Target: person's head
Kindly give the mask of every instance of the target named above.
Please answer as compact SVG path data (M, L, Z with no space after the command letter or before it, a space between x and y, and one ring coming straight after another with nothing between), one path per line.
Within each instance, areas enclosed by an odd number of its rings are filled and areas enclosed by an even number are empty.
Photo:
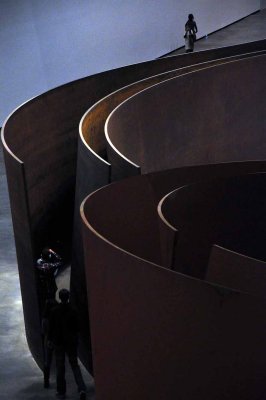
M42 250L41 254L41 258L46 261L49 261L51 257L50 249L47 247L46 247Z
M41 257L42 259L48 262L48 261L53 262L57 261L56 260L56 253L51 248L47 247L46 247L42 250Z
M193 21L194 19L194 18L193 14L189 14L188 16L188 20Z
M69 300L70 294L68 290L66 289L61 289L59 292L59 298L63 304L66 304Z

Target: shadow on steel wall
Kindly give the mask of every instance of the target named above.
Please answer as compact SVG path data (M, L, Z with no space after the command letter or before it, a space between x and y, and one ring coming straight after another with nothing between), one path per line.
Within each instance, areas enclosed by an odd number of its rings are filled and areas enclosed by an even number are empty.
M96 389L98 398L165 398L174 399L178 397L193 399L197 396L209 399L262 398L265 388L265 346L263 342L264 319L263 312L265 300L259 283L263 279L265 223L265 174L244 175L251 172L265 172L265 161L252 162L248 159L264 159L265 150L264 131L265 86L260 81L261 74L253 74L256 69L262 72L265 67L265 56L212 68L211 74L215 77L217 67L219 79L211 79L212 96L204 100L204 105L215 105L218 114L193 120L189 130L185 131L185 117L189 118L188 102L174 103L187 78L176 78L179 92L168 86L164 97L162 93L165 83L153 87L131 98L116 110L111 117L116 121L110 124L113 137L120 133L117 163L119 172L129 151L139 158L138 164L143 170L147 157L150 170L167 168L171 162L180 163L179 151L185 162L188 154L190 162L197 164L219 161L221 164L208 164L149 174L123 180L99 190L87 197L82 206L84 244ZM243 271L250 272L250 264L254 265L251 284L238 273L234 285L230 274L225 274L223 281L217 273L205 281L206 272L213 262L209 262L211 249L217 243L227 247L221 259L232 263L236 256L230 249L245 253L238 255ZM166 104L174 105L184 119L180 137L183 154L171 138L181 130L170 129L173 122L174 112L169 119L168 106L160 114L160 101L163 105L166 97ZM200 74L201 84L209 75L209 69L191 75L194 84ZM249 100L237 99L236 92L241 93L244 87L249 87ZM232 87L232 96L223 96L223 87ZM156 151L150 151L150 140L157 143ZM155 123L165 127L161 136ZM147 104L147 99L158 105L157 109ZM240 129L232 129L231 121L239 125ZM144 144L137 149L133 141ZM187 152L186 146L193 144L193 148ZM159 214L156 206L160 201ZM216 182L217 175L223 178ZM158 241L161 246L158 254Z
M71 289L73 299L79 308L84 321L81 337L81 357L87 368L92 370L87 312L87 300L82 257L78 259L82 251L78 210L81 198L101 186L110 182L111 170L107 160L102 161L96 153L92 153L85 141L79 141L78 160L77 153L78 124L85 111L101 98L122 87L144 78L170 70L215 59L253 51L259 51L265 49L265 41L260 41L236 46L163 59L113 70L76 81L55 89L35 98L18 108L5 122L2 132L13 222L21 286L27 338L32 353L38 364L42 368L42 349L40 323L39 291L35 280L34 263L42 247L51 239L63 241L68 252L71 247L74 215L74 232L78 232L78 237L74 239L74 248L72 264ZM76 184L76 205L74 214L74 196ZM99 155L105 157L106 152Z
M154 238L154 226L146 213L146 207L140 208L140 199L149 203L154 214L152 222L156 224L156 197L152 189L157 179L162 180L161 172L124 180L101 189L88 196L82 206L83 229L87 282L89 298L96 391L98 398L157 399L165 398L170 399L182 398L193 399L197 396L208 399L261 399L265 391L266 349L264 338L265 322L265 296L263 292L264 262L240 255L241 264L234 282L225 271L223 280L214 272L207 280L201 279L160 266L156 259L142 258L140 254L152 249L149 235ZM203 260L210 270L214 260L208 264L208 257L202 256L197 246L205 245L210 253L212 247L207 241L211 243L224 234L228 244L237 244L236 237L228 235L228 228L242 233L246 242L245 234L258 217L265 215L265 174L245 175L210 181L206 181L202 173L203 182L182 187L171 195L170 199L165 198L169 221L174 225L176 220L181 226L181 238L186 225L190 234L186 244L186 255L192 255L189 260L194 270L202 269ZM220 259L220 270L236 260L236 253L223 249L227 254ZM173 171L165 172L163 178L170 187L177 184ZM253 233L259 241L260 250L264 252L262 231L258 229ZM224 165L232 174L241 171L241 165L237 163L230 168ZM163 248L167 250L179 243L179 237ZM251 285L242 273L249 270L252 277ZM190 240L195 231L199 242ZM211 205L213 209L213 219L207 211ZM196 166L191 180L199 175ZM167 231L161 231L162 236L166 233L164 240L168 240ZM117 198L123 206L117 207ZM134 244L129 240L135 234ZM214 175L217 170L209 166ZM153 242L156 255L157 242ZM189 262L187 271L191 273ZM181 170L186 174L186 167ZM250 264L254 267L251 273ZM179 209L182 219L180 223ZM230 204L231 197L235 200Z

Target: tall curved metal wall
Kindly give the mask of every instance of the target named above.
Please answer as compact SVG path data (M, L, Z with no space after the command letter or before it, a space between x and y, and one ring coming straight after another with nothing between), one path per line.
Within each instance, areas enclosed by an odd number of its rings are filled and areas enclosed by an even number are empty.
M266 271L265 267L266 265L265 261L260 260L245 256L227 249L220 246L214 245L211 250L206 277L207 281L213 282L226 287L233 288L256 295L264 298L266 294L266 276L265 278Z
M73 263L75 267L73 270L73 282L81 281L80 274L82 274L84 261L83 250L81 240L81 231L79 213L79 206L83 198L94 190L114 180L121 179L127 176L139 174L141 170L137 165L131 165L114 152L111 152L106 143L103 134L104 124L109 112L122 101L148 87L171 77L180 75L206 67L210 65L216 65L231 61L235 59L247 58L257 53L243 53L245 54L235 56L218 58L211 61L199 62L191 66L184 67L142 80L120 89L107 96L92 106L84 116L80 125L79 148L78 158L75 209L75 226L73 239L74 243L73 248ZM87 308L83 297L83 317L86 318ZM107 147L108 149L108 155L106 159ZM216 56L222 56L221 52ZM202 61L202 54L200 58Z
M174 247L175 259L173 265L174 270L204 279L207 271L211 248L213 244L221 246L241 254L264 261L266 260L266 255L264 243L266 222L265 217L265 202L266 198L265 189L266 178L265 173L260 174L256 173L219 179L207 180L187 185L172 192L164 198L161 204L161 211L164 218L178 233L178 238Z
M145 234L147 227L153 228L146 217L145 209L133 206L135 197L138 198L137 181L147 181L138 186L141 193L142 186L155 185L157 173L128 179L96 191L86 199L81 210L84 223L84 244L90 312L95 379L97 395L99 399L120 397L131 399L136 398L173 399L180 397L189 400L199 395L207 399L223 399L248 398L260 399L265 388L265 363L264 358L266 350L262 332L265 328L264 313L265 299L235 289L209 283L162 267L157 263L153 263L136 255L151 245ZM125 242L133 233L137 234L137 230L131 223L136 219L136 215L143 216L143 223L138 225L143 229L128 252ZM154 209L154 196L149 189L150 195L146 200ZM109 219L97 217L107 206L104 216L109 215ZM123 206L122 210L116 206L117 194ZM172 174L171 185L177 184ZM164 180L170 179L165 171ZM245 258L242 264L245 270ZM127 206L127 212L123 213Z
M264 306L264 296L256 292L256 279L253 283L253 288L246 282L245 293L234 287L215 286L202 280L190 278L190 269L182 268L183 275L168 269L175 268L175 247L179 240L179 230L161 229L155 205L161 199L156 197L157 193L163 195L173 188L184 185L190 174L190 183L203 182L218 175L225 178L225 187L232 185L232 176L241 174L240 181L250 180L255 184L255 177L242 175L248 172L266 171L264 161L251 162L249 155L254 159L263 159L265 154L263 132L265 125L263 110L265 106L265 90L260 84L259 74L252 75L250 65L238 74L233 73L227 83L230 88L255 87L249 93L254 104L247 128L252 144L244 140L239 143L240 150L228 160L235 159L239 162L213 165L208 163L204 146L197 151L203 165L156 173L130 178L96 191L85 200L82 207L85 258L94 359L96 388L99 398L111 397L169 399L180 397L189 400L198 396L209 399L260 398L265 390L265 381L263 361L265 351L260 330L264 330L262 313L250 308L255 300L260 311ZM132 124L127 103L113 127L120 129L119 123L128 122L129 129L134 128L134 122L145 125L140 142L147 141L147 148L152 134L148 121L155 117L162 123L170 120L166 109L160 114L151 112L139 113ZM247 209L250 215L258 209L257 205L266 201L259 194L258 190L251 190L244 184L241 190L236 184L234 189L240 200L246 188L248 197L252 193L254 206ZM146 91L154 91L151 100L158 97L163 104L165 100L171 105L176 99L177 91L172 90L170 98L161 96L160 87L163 83ZM153 245L157 249L158 237L161 244L166 243L160 250L162 259L145 254ZM180 247L185 254L194 253L188 237ZM265 56L258 64L256 58L247 61L263 71L265 67ZM203 184L198 183L199 189L191 193L195 204L200 203L199 193ZM237 114L238 122L250 109L247 103ZM243 271L247 271L251 262L240 254ZM157 157L152 158L154 165L161 162L160 143L157 139L158 145ZM262 266L264 262L253 260L252 264L257 266L257 276L263 278L264 274L259 272L258 263ZM190 135L183 135L183 148L186 152L186 143L190 144ZM121 146L125 144L128 132L126 128L122 133ZM189 221L191 231L197 227L198 218L194 218L193 222ZM143 111L142 92L134 97L136 105L140 99ZM199 254L193 265L195 271L202 260ZM241 63L237 61L225 67L236 69ZM151 219L146 216L147 201L150 205ZM240 230L239 220L234 220L234 231ZM235 110L231 103L231 111L227 109L229 121ZM221 218L231 219L231 208ZM258 123L259 129L251 132L249 127ZM164 133L166 143L170 132L166 129ZM178 207L172 207L172 216L178 212ZM227 100L226 95L221 100L221 108ZM139 206L138 200L141 193L143 204ZM145 168L145 156L139 166ZM210 293L215 293L220 299L212 298ZM208 129L203 120L201 129ZM198 211L191 207L192 216ZM163 156L172 154L170 148ZM222 148L215 153L219 158ZM204 237L208 230L199 232ZM112 368L112 372L107 378L107 371ZM206 295L209 301L202 305ZM183 201L184 207L188 204L185 197ZM195 284L191 293L188 287ZM201 293L196 289L197 285L202 289ZM213 190L215 186L209 183L209 187ZM233 144L239 142L235 136ZM206 227L209 220L206 213ZM121 165L125 161L121 155ZM230 77L227 69L225 76ZM227 133L221 130L219 134ZM208 264L205 258L206 270Z
M122 68L96 75L62 86L35 98L21 106L8 118L2 130L12 214L21 284L27 338L33 355L42 368L42 350L40 320L41 311L38 304L38 289L35 280L34 262L44 244L51 236L55 238L62 237L66 244L71 243L74 202L74 194L76 175L78 122L85 111L101 98L123 86L146 77L179 67L252 51L259 51L265 49L265 41L251 43L176 57L173 57ZM72 269L71 285L72 295L78 306L84 307L86 300L86 289L83 282L84 272L80 266ZM84 172L81 159L90 165L99 161L89 152L86 155L87 145L80 142L77 172L77 189L82 194L84 189L79 189ZM91 369L90 348L88 337L88 330L84 329L81 356L87 367ZM103 184L107 175L101 173L94 175L94 166L90 175L88 192ZM79 203L80 193L77 197Z
M266 151L266 144L264 140L265 130L265 80L255 78L264 76L265 66L265 55L256 56L206 68L178 77L170 79L143 91L124 102L114 110L107 121L106 130L110 142L115 149L121 154L133 163L139 165L144 173L188 165L262 159ZM116 164L118 169L121 168L118 160ZM125 162L121 156L121 163Z
M115 167L116 163L113 155L110 157L110 150L107 158L107 146L104 135L104 124L110 112L121 102L136 93L163 80L205 67L208 65L214 65L223 63L229 60L249 57L255 53L248 53L239 55L196 64L191 66L180 68L138 81L115 91L100 100L89 109L84 116L80 124L80 132L78 144L78 159L76 177L76 187L73 238L72 267L73 265L72 281L85 282L82 278L84 260L81 236L81 224L79 214L79 208L82 201L86 195L111 181L119 179L126 176L134 175L140 173L140 168L136 166L131 166L127 163L120 165L119 173ZM83 322L88 320L87 313L87 298L80 294L85 292L85 287L81 292L80 288L73 285L73 290L81 311ZM85 323L82 331L88 332L88 328Z

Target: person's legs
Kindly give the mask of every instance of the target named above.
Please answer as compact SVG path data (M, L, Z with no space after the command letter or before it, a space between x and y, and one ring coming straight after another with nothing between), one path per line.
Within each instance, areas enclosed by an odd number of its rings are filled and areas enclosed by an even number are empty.
M63 346L56 346L55 349L56 368L57 382L57 393L60 395L65 395L66 390L65 371L65 350Z
M46 336L44 339L44 387L47 388L49 387L50 372L51 366L52 361L53 349L48 341L48 340Z
M45 355L44 372L44 387L47 388L50 386L50 372L52 357L53 350L48 348L45 349L46 354Z
M194 42L193 35L190 35L189 38L189 47L188 45L189 52L193 52L194 48Z
M72 369L76 383L77 384L79 393L86 392L86 387L83 378L80 368L78 364L77 355L77 347L74 345L69 345L67 349L67 353L69 360L70 365Z

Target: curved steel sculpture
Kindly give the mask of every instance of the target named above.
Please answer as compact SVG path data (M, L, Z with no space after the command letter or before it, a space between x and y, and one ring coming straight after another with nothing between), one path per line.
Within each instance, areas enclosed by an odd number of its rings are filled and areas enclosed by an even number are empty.
M197 279L185 273L181 274L171 269L162 267L159 262L158 245L159 232L156 228L156 213L151 215L156 202L151 188L156 187L157 173L125 180L98 190L87 198L82 207L82 216L84 223L84 243L89 299L96 388L98 397L103 398L109 397L140 398L178 398L193 399L198 395L208 399L261 398L265 388L265 361L266 347L264 343L265 320L264 316L265 298L254 292L254 288L223 287L217 279ZM153 262L148 260L152 245L150 235L154 244ZM242 257L241 264L243 270L247 269L246 258ZM104 209L105 213L98 218L99 212ZM145 258L139 256L146 251ZM263 272L256 279L264 277ZM117 207L117 199L122 206ZM105 209L108 197L108 210ZM135 243L130 239L135 236ZM168 178L165 172L164 181ZM199 267L202 260L198 259ZM150 207L147 216L148 203Z
M265 40L246 44L153 61L105 72L56 88L22 105L5 122L2 132L23 302L27 338L32 354L42 369L43 359L40 320L39 290L35 278L34 263L43 245L49 240L61 239L68 249L72 248L71 295L78 308L82 322L80 357L90 372L94 363L97 398L175 398L179 395L190 400L200 391L205 398L250 398L259 399L265 388L264 346L262 337L265 327L263 318L264 300L232 284L230 289L223 288L232 278L227 274L222 278L220 271L224 263L219 263L218 253L225 262L231 259L229 249L219 250L213 244L208 269L210 283L191 277L191 271L185 268L178 274L177 256L178 230L170 228L157 214L157 205L166 194L182 186L219 177L228 179L233 176L265 171L264 108L265 91L264 82L259 78L265 69ZM184 127L193 97L188 89L192 83L212 96L202 96L203 106L220 111L201 119L200 109L188 126ZM82 246L79 207L85 196L114 180L146 172L152 173L125 180L97 191L83 203L84 241ZM106 119L121 153L122 157L105 141L103 129ZM153 133L162 128L164 137L159 146L152 146ZM174 100L178 106L179 118L174 117L177 107L170 107ZM239 264L246 263L247 258L240 256ZM126 161L133 155L135 166ZM219 134L214 138L213 123ZM233 338L229 333L229 326L234 329ZM248 357L251 363L245 367L244 362ZM230 121L236 124L227 131ZM176 132L182 133L178 142ZM89 328L88 310L92 324ZM80 137L77 131L80 119ZM93 347L91 355L90 333ZM237 366L238 374L233 378Z

